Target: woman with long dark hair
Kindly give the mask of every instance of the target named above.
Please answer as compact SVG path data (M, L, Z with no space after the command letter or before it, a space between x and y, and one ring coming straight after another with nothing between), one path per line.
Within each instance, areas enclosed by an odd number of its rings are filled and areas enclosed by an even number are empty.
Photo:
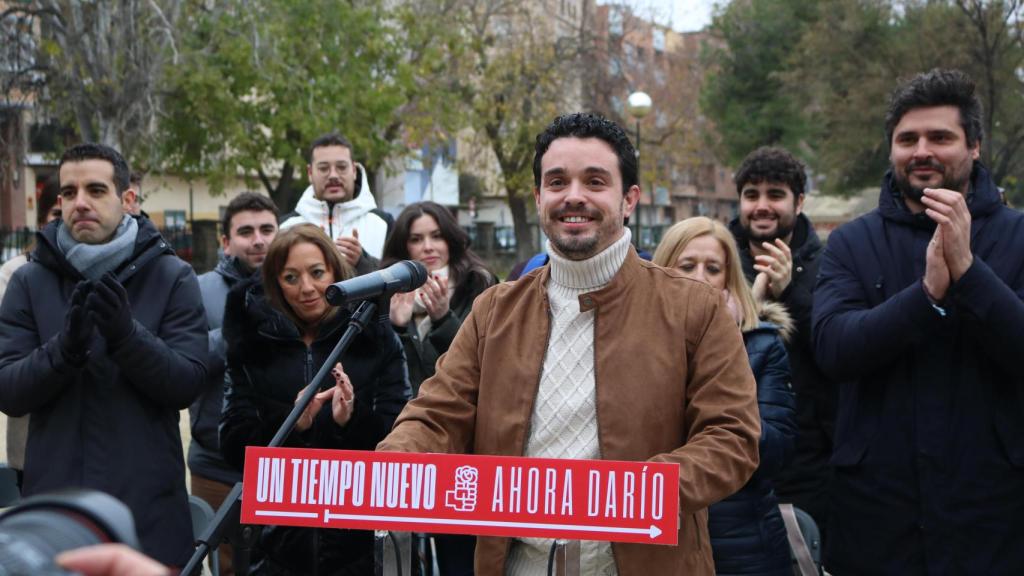
M476 297L486 289L496 283L497 279L487 266L469 247L470 239L447 208L434 202L425 201L408 205L398 217L385 247L381 266L385 267L401 260L417 260L424 264L428 272L427 282L417 291L394 295L391 302L391 322L402 340L408 362L414 397L422 382L434 374L434 366L439 356L447 351L462 322L468 314Z
M261 271L262 278L239 285L228 294L222 331L227 345L227 368L219 444L226 460L242 471L246 445L267 446L298 399L341 337L351 314L347 308L329 306L323 295L328 285L351 277L351 271L323 230L313 225L299 225L278 234L269 247ZM409 388L401 344L390 326L372 323L359 335L333 368L334 386L317 394L286 441L285 446L317 448L371 450L385 437L408 398ZM373 574L373 537L370 531L281 527L265 527L254 552L254 574L356 574Z
M498 281L484 263L469 247L470 239L447 208L436 203L426 201L409 205L401 212L385 245L381 266L386 266L401 260L418 260L428 269L428 279L421 288L413 292L393 295L391 303L391 321L403 344L408 363L413 395L417 395L421 382L433 376L438 358L447 351L477 296ZM440 574L456 576L472 575L475 538L470 536L434 535Z

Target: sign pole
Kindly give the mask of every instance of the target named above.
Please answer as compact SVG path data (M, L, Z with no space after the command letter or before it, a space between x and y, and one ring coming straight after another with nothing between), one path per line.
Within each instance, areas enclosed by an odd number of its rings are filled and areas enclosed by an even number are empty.
M553 545L554 561L554 576L580 576L581 572L580 540L556 540Z
M298 419L312 400L337 360L348 347L356 336L363 331L379 306L384 304L383 300L379 303L367 300L362 302L351 317L343 335L288 416L268 446L272 448L281 446L292 431ZM242 491L242 483L236 483L219 508L214 520L196 540L196 549L189 561L180 574L184 576L190 576L200 573L203 561L213 547L220 543L229 520L238 521ZM388 307L382 307L385 312Z

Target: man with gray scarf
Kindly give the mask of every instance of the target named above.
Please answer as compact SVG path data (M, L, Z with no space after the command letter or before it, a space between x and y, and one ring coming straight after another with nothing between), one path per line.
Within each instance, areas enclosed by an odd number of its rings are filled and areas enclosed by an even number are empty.
M124 501L131 508L144 552L165 564L182 567L191 555L192 543L178 415L199 394L206 375L207 333L196 276L189 265L179 259L148 218L123 214L122 202L135 192L130 188L128 164L118 152L100 144L80 144L65 151L59 165L61 217L37 233L37 245L30 262L15 272L0 307L0 410L14 416L31 413L24 473L25 496L73 486L104 491Z

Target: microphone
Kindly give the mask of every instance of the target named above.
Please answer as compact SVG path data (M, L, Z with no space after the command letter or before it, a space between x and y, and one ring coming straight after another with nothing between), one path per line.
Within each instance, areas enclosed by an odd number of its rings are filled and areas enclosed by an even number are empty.
M418 261L404 260L391 265L387 268L332 284L325 291L325 298L331 305L339 306L354 300L361 300L380 295L389 295L400 292L409 292L423 285L427 278L427 271L424 265Z

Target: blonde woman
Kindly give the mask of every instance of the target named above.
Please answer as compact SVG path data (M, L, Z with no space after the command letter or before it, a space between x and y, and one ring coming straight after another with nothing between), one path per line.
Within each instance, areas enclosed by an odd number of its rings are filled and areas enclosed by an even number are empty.
M677 223L666 232L653 257L654 264L681 270L688 277L718 288L743 334L750 364L756 380L762 432L759 444L760 464L754 475L739 492L710 507L708 524L717 574L791 576L792 570L786 532L772 487L772 477L784 467L794 452L796 436L795 399L790 387L790 370L783 342L792 327L792 320L781 305L756 299L743 274L735 241L725 225L705 217L695 217Z

